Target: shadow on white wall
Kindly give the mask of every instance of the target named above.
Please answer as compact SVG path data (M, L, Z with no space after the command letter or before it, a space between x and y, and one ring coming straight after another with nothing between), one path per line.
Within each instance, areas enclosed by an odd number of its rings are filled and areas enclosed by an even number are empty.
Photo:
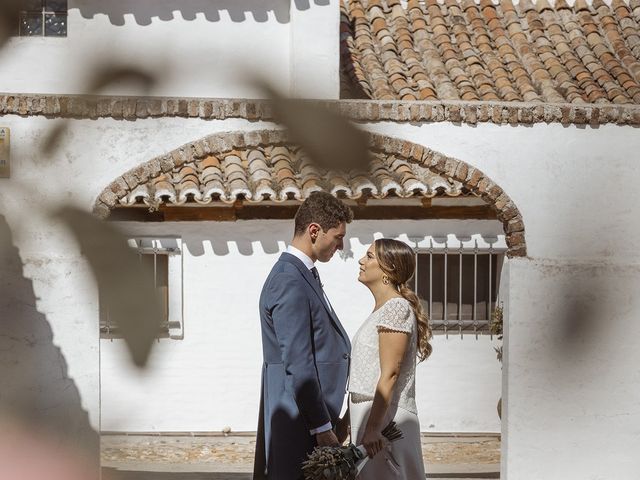
M9 418L36 432L46 432L91 455L98 449L98 436L90 425L87 412L83 409L79 391L73 379L68 376L67 362L62 352L54 343L53 333L47 317L37 309L37 301L31 280L24 277L23 266L18 250L13 244L11 232L4 218L0 214L0 377L1 381L0 400L0 420Z
M198 14L203 14L206 19L211 22L217 22L221 20L221 12L225 11L233 22L243 22L251 19L256 22L267 22L271 14L280 23L290 23L290 12L292 7L300 11L308 10L315 6L326 6L330 5L330 0L188 0L175 1L139 0L133 2L122 0L114 0L107 2L102 2L84 0L76 6L84 18L92 18L97 14L106 14L113 25L121 26L125 24L125 15L132 14L139 25L149 25L156 18L162 21L169 21L174 19L176 14L181 15L184 20L195 20Z

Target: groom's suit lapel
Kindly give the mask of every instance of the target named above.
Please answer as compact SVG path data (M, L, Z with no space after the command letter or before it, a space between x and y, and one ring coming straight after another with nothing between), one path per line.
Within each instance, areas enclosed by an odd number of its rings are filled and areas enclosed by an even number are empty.
M349 344L348 336L346 332L343 328L338 318L332 308L328 305L320 286L310 270L305 266L303 262L293 255L285 252L281 255L280 260L293 264L298 269L302 276L312 288L331 318L332 322L339 332L345 341Z

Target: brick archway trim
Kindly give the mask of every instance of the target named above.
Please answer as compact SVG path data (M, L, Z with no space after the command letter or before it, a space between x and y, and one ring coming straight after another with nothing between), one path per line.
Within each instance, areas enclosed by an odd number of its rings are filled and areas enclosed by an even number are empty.
M380 150L397 155L409 161L420 165L439 175L460 182L469 190L486 201L497 214L497 218L502 222L508 248L507 255L511 257L523 257L527 255L524 223L522 215L516 205L502 188L480 170L462 161L435 151L423 146L404 140L377 134L371 134L371 150Z
M508 248L507 255L511 257L522 257L527 255L524 223L520 211L504 190L483 172L463 161L448 156L412 142L371 132L370 137L370 150L374 153L382 153L395 156L409 163L416 164L436 174L459 183L489 204L496 213L498 219L502 222ZM184 145L164 155L157 157L130 170L115 180L102 191L95 202L93 210L98 217L105 219L109 216L112 209L120 205L120 201L138 187L189 162L213 155L219 155L244 149L289 144L286 133L282 130L260 130L256 131L217 133Z

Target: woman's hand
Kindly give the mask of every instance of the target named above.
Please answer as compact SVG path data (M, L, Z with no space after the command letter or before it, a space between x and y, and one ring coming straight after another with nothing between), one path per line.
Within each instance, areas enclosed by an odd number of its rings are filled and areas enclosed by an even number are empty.
M362 439L362 443L366 450L370 458L372 458L384 448L384 443L386 440L382 435L380 431L371 431L367 429L364 434Z

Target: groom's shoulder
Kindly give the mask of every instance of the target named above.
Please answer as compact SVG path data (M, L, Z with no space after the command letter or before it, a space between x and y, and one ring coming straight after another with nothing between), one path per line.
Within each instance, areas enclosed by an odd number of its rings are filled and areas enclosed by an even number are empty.
M278 260L274 265L270 273L266 279L263 286L263 294L267 291L296 289L301 284L302 276L296 265L285 261Z
M289 273L293 275L299 275L300 273L299 269L291 259L296 257L286 253L283 253L273 266L271 271L271 275L283 273Z

